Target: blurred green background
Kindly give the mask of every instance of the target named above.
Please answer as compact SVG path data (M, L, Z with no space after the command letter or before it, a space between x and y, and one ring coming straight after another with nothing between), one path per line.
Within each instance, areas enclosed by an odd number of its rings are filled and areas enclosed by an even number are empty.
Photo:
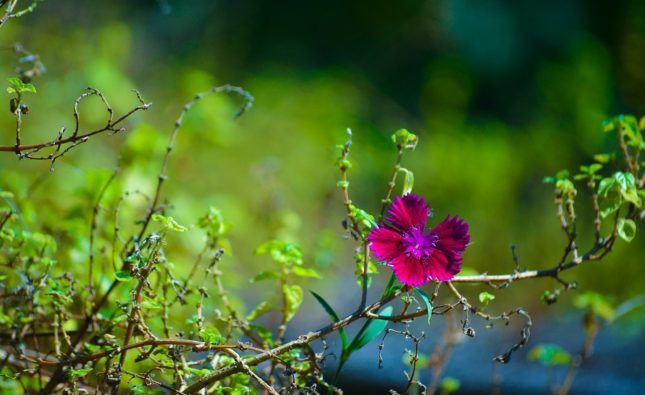
M436 223L448 214L460 214L471 224L472 244L465 254L465 265L483 273L511 272L510 244L517 244L521 267L540 269L556 264L566 243L555 216L551 187L542 183L543 176L591 162L594 154L615 150L613 138L602 133L601 120L618 113L641 115L645 104L645 3L638 1L404 1L246 2L160 0L93 2L47 0L31 15L12 21L0 30L0 44L7 48L17 41L42 58L48 71L34 81L39 93L26 97L31 111L24 124L25 143L53 138L61 126L73 126L72 102L87 85L102 90L118 114L137 104L130 90L136 87L154 107L130 120L127 134L97 137L64 157L50 173L48 162L20 161L10 153L0 156L0 187L17 193L27 226L55 234L61 246L61 264L82 272L86 261L90 214L99 190L119 162L123 170L104 202L111 207L124 191L152 193L169 132L184 103L196 93L226 82L246 88L256 97L253 109L237 120L233 116L242 103L237 97L222 95L206 98L187 116L170 163L164 198L173 206L167 212L184 225L194 224L212 206L221 209L230 229L231 252L223 263L226 283L253 301L276 292L266 287L248 285L248 277L270 264L266 257L253 255L254 248L266 239L281 238L302 244L308 263L326 275L324 282L313 280L305 286L333 295L341 279L353 277L352 244L344 239L342 202L336 184L336 145L345 141L345 128L354 130L350 191L355 204L374 213L379 207L396 153L388 135L404 126L421 137L417 150L405 156L403 166L415 172L415 191L432 201ZM639 235L630 245L619 240L613 253L601 263L585 264L563 276L578 281L580 288L608 294L616 303L640 293L645 285L642 268L645 245ZM555 281L543 280L510 287L493 305L499 310L522 304L539 312L541 291L557 287ZM201 232L195 230L170 238L166 252L178 269L188 271L203 242ZM134 192L120 211L119 221L125 235L143 215L144 198ZM83 125L88 129L102 124L105 114L96 100L82 105ZM0 76L14 77L19 58L7 50L0 52ZM97 251L109 245L114 213L104 212ZM6 110L0 118L3 145L13 143L14 118ZM585 193L581 194L578 212L582 224L592 223ZM106 253L99 261L107 284L113 278ZM591 233L581 224L581 240L591 243ZM358 298L359 289L341 292ZM551 309L568 308L562 302Z

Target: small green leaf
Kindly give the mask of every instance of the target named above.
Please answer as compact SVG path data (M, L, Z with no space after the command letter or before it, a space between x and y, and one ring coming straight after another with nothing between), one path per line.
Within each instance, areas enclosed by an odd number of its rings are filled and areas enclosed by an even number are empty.
M402 191L402 195L404 195L411 192L413 188L414 182L414 176L413 172L407 169L403 168L402 167L399 171L404 173L404 181Z
M601 214L603 218L619 209L622 204L622 200L621 187L614 177L610 177L600 180L598 188L599 203Z
M593 156L594 160L600 163L604 164L608 163L614 158L614 154L600 153Z
M10 86L6 89L9 94L17 93L15 94L21 94L27 92L36 93L36 89L35 86L29 83L24 83L21 79L17 78L10 78L8 79Z
M267 313L268 312L273 309L273 306L269 303L265 301L263 301L250 313L246 316L246 320L248 321L252 321L256 319L262 315Z
M565 170L561 170L556 173L556 178L559 180L564 180L568 178L570 174L568 170L564 169Z
M144 299L142 302L142 307L146 309L152 310L161 309L163 308L163 305L158 301L154 299L144 295Z
M495 299L495 296L492 294L488 292L481 292L479 295L479 301L485 306L487 306L489 302Z
M545 366L568 365L571 363L571 355L559 346L552 344L540 344L531 349L528 354L528 359L531 361L538 362Z
M321 279L322 277L317 271L311 268L307 268L300 266L295 266L291 269L291 273L299 277Z
M7 199L14 199L14 195L12 192L6 191L0 191L0 198Z
M212 326L206 325L199 331L198 335L205 343L210 344L219 344L225 340L218 329Z
M126 271L119 271L114 273L116 280L124 282L128 282L133 280L133 277L130 272Z
M551 184L556 182L558 180L555 177L551 176L547 176L543 178L543 183L547 184Z
M633 220L629 219L619 218L617 226L618 234L621 238L627 242L631 242L634 238L636 233L636 225Z
M414 288L414 291L420 296L424 303L426 307L427 311L427 324L429 325L431 321L433 309L433 307L429 297L428 296L424 291L419 288Z
M302 249L297 245L279 240L270 240L260 245L255 251L256 254L265 254L267 253L271 255L272 259L278 263L283 263L289 265L302 265L303 255Z
M210 238L215 238L223 236L226 233L227 227L224 221L221 211L213 207L209 207L209 211L204 216L199 219L198 224L199 227L206 230Z
M611 306L603 295L593 292L585 292L585 293L578 295L574 298L574 306L581 309L590 309L593 313L607 321L611 321L615 313L613 307Z
M418 137L414 134L409 132L408 130L403 128L398 130L392 134L391 138L394 144L395 144L399 147L412 150L415 148L418 141Z
M346 158L340 158L337 162L337 164L340 169L345 170L350 169L352 166L352 164L350 160Z
M441 390L440 394L443 395L448 395L450 394L458 391L460 387L460 381L457 379L450 377L446 377L441 381L440 386Z
M294 317L298 310L302 302L303 298L303 293L302 288L298 285L292 285L284 284L282 289L286 304L286 312L285 310L286 317L286 321L290 321Z
M80 368L78 369L69 369L67 372L70 377L74 379L86 376L88 374L93 371L93 368Z
M282 274L274 271L266 271L258 274L249 280L251 283L255 283L255 282L273 279L280 279L282 276Z
M313 291L309 291L328 314L332 318L333 322L337 322L340 320L338 316L332 307L327 302L324 298ZM340 328L339 331L340 339L341 337L342 349L343 351L347 350L348 340L344 328Z
M364 210L359 208L351 203L350 208L351 215L359 222L363 224L366 228L370 229L377 226L375 218L370 214Z
M165 228L170 230L179 232L183 232L187 230L187 228L177 223L172 217L164 216L160 214L153 214L152 219L153 221L161 223Z

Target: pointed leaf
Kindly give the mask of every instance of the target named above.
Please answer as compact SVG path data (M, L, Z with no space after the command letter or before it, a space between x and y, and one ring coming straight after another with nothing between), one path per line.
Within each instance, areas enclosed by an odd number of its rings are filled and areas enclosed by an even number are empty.
M424 291L419 288L414 288L415 292L419 295L424 302L427 310L427 322L429 326L432 316L433 307L429 297L428 296Z
M617 225L618 234L621 238L627 242L631 242L634 238L636 233L636 225L633 220L629 219L620 218Z
M645 306L645 295L639 295L624 302L619 305L615 310L614 314L612 318L612 322L615 321L633 311L634 310Z
M331 306L326 301L324 298L313 291L310 291L311 293L318 302L329 315L332 318L333 322L337 322L340 320L338 316ZM344 328L339 328L339 334L341 339L342 347L343 351L347 349L348 341Z
M352 342L349 347L349 353L360 349L369 343L380 335L385 329L388 323L388 320L371 319L369 323L365 326L363 331L358 333ZM393 309L391 306L388 306L378 313L379 315L386 316L391 316Z

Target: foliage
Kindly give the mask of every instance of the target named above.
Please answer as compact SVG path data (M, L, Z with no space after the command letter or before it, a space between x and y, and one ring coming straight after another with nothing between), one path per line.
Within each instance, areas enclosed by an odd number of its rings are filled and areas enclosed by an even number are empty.
M432 291L402 285L391 276L389 282L381 281L388 270L372 260L367 235L380 223L393 195L415 189L414 163L402 167L403 156L421 148L419 135L400 128L390 138L395 158L388 172L383 196L366 201L353 198L363 181L349 181L351 171L360 179L363 162L349 155L354 143L350 130L345 143L340 145L335 163L344 216L342 232L352 248L357 300L328 301L310 288L334 291L318 281L343 268L343 260L329 259L328 268L317 265L310 248L298 243L299 217L286 209L274 209L275 196L267 196L271 234L246 232L247 243L263 240L255 250L256 258L244 249L228 218L251 210L223 200L221 207L204 205L199 216L187 216L184 207L198 206L187 187L168 191L168 166L183 127L211 128L222 116L195 105L204 100L218 109L231 110L235 103L214 94L233 93L244 102L234 118L249 110L254 98L242 88L225 85L199 93L182 108L160 161L155 161L157 136L153 126L136 124L124 150L123 168L110 174L88 171L85 179L70 177L67 187L74 190L78 204L74 210L44 209L33 201L31 186L3 180L0 196L0 329L3 364L0 386L8 393L83 393L97 388L100 392L178 393L334 392L343 368L351 356L380 340L379 357L388 336L398 335L414 347L407 359L410 367L404 392L421 385L418 369L429 367L440 373L445 359L433 354L424 361L418 348L425 334L410 325L420 317L425 330L432 330L432 315L446 315L446 320L459 318L463 326L452 331L473 338L476 334L469 321L474 317L489 322L523 319L520 339L494 360L505 363L528 342L532 320L523 307L489 314L505 296L483 291L470 296L464 284L521 289L529 280L544 277L552 279L558 288L545 292L548 304L576 286L562 278L562 273L610 253L618 240L633 242L643 217L644 181L639 154L643 147L643 121L626 115L608 119L601 128L615 135L620 152L598 155L575 176L564 170L544 180L553 184L557 218L566 237L563 257L544 270L521 269L513 250L513 270L499 274L464 272L451 281L432 283ZM50 161L52 170L57 159L90 140L95 143L84 150L99 157L95 135L123 134L133 115L151 107L137 91L135 105L121 104L114 110L101 91L89 87L73 102L73 127L32 145L22 142L25 115L36 115L26 107L26 93L37 93L31 81L45 69L31 56L32 67L9 79L10 109L16 138L0 149L19 158ZM608 323L642 305L642 297L614 308L601 293L586 292L574 298L574 306L586 311L584 321L586 337L591 343L600 327L597 317ZM529 358L549 367L575 364L571 355L557 345L538 345L529 352ZM310 300L315 300L330 318L319 329L296 326ZM428 387L447 394L459 390L460 381L437 374ZM578 220L576 207L582 195L591 199L592 226ZM261 183L270 181L271 176L261 172L260 181L246 181L244 194L263 195ZM37 0L21 12L8 8L17 1L0 2L11 19L34 10ZM258 263L263 269L248 277L237 255ZM98 62L89 68L109 81L119 80ZM245 291L260 296L254 308L247 310L243 301ZM324 367L331 353L339 356L333 378ZM341 352L329 349L325 339L338 332ZM333 256L341 247L320 237L320 246ZM584 251L579 235L587 231L594 240ZM80 122L81 114L100 123L96 129ZM302 163L294 174L305 178L308 163ZM446 177L456 177L460 169L456 167L444 172ZM39 84L39 97L54 94ZM352 337L347 329L353 323L361 323ZM160 170L148 170L149 162L162 164ZM454 346L453 332L441 341ZM186 171L172 183L180 183L191 174ZM91 97L96 106L79 109ZM229 155L242 155L243 148L235 147ZM223 177L246 178L240 174L227 174ZM218 158L208 155L214 169ZM381 296L374 300L368 289ZM306 158L305 148L297 153Z

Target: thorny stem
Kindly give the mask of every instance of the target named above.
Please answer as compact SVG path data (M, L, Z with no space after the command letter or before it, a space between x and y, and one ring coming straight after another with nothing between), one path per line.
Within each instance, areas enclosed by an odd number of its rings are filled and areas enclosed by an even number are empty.
M251 107L254 98L246 91L241 88L228 85L218 87L214 87L207 91L198 94L189 102L184 107L178 118L175 122L163 160L161 169L156 186L154 198L148 210L145 218L142 224L137 240L141 240L145 233L154 213L157 211L163 185L166 178L165 174L169 159L175 139L182 124L183 118L195 103L205 96L211 93L226 92L233 92L242 95L246 100L245 104L236 116L240 116ZM94 306L91 316L96 315L101 308L108 300L110 295L118 285L120 281L114 280L103 296ZM78 344L85 334L92 320L88 318L81 326L81 327L72 343L73 348ZM114 126L121 122L138 109L147 109L151 104L143 104L111 123ZM105 129L78 136L75 138L87 137L105 130ZM128 263L124 262L123 269L128 269ZM51 392L51 388L50 391L42 392L44 394ZM64 143L65 139L57 142ZM2 146L0 146L0 151L2 151ZM42 148L47 145L41 145Z
M26 157L32 159L53 159L57 155L51 154L46 157L33 157L30 155L46 147L58 147L57 151L64 145L75 145L85 142L92 136L109 131L114 132L118 132L122 130L119 126L121 123L135 113L141 110L147 110L152 104L142 102L141 103L114 121L110 118L105 126L95 130L81 134L77 132L66 138L62 138L62 133L59 133L57 138L49 142L26 145L21 144L20 133L22 123L20 109L16 110L17 121L16 134L16 144L12 145L0 145L0 152L13 152L17 154L21 157ZM80 96L75 103L75 112L77 111L77 106L78 100L89 95L85 93ZM93 88L88 88L89 91L99 92ZM75 120L78 122L78 113L75 113Z
M588 313L585 319L590 321L586 323L589 326L586 332L585 342L581 353L572 360L566 376L561 386L554 393L557 395L566 395L568 392L573 382L578 369L589 357L593 343L600 329L597 319Z
M386 209L388 205L391 201L391 195L395 186L397 176L401 169L400 164L403 156L404 150L403 145L398 145L397 148L398 149L397 158L393 170L392 175L388 183L384 199L382 199L382 205L380 210L379 217L377 222L381 222L383 218Z

